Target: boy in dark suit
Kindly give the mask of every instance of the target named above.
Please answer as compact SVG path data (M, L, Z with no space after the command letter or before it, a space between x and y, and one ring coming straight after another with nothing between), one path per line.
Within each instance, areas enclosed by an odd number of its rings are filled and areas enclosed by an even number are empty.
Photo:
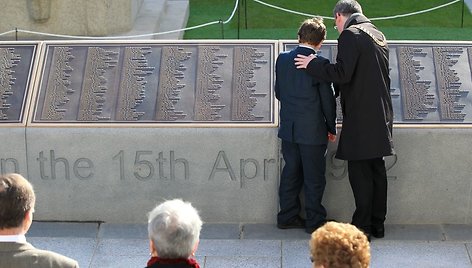
M282 139L282 152L285 163L280 180L279 195L280 211L277 218L277 225L279 229L298 228L305 228L306 232L311 233L326 222L326 210L321 203L326 183L325 175L326 163L325 158L328 140L334 141L336 137L336 104L332 84L328 82L314 78L303 71L297 69L293 63L297 54L309 55L314 54L320 49L322 43L326 37L326 28L321 18L312 18L304 21L300 27L298 33L299 45L293 50L280 53L276 63L276 73L275 90L276 98L281 102L280 119L280 125L278 137ZM299 216L301 209L301 203L299 197L302 187L304 187L306 221Z

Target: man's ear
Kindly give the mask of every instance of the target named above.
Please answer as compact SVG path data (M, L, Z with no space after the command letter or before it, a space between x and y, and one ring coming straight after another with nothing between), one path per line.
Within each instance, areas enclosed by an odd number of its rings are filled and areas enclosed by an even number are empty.
M157 257L158 255L157 256L157 251L156 251L154 243L152 239L149 239L149 243L150 251L152 257Z
M195 254L199 245L199 240L196 241L198 242L196 242L191 255L194 256L195 256Z
M25 234L29 229L31 226L33 219L33 209L29 209L25 214L25 216L23 220L23 230Z

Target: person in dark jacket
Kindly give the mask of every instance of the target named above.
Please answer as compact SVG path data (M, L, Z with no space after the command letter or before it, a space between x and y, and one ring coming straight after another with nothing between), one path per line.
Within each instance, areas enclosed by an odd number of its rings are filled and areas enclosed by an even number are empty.
M279 229L298 228L305 228L306 232L311 233L326 222L326 210L322 204L322 200L326 182L325 176L326 162L325 158L328 140L334 141L336 133L336 104L332 84L323 80L313 78L305 72L296 68L293 62L297 54L310 55L319 50L326 35L326 28L321 18L312 18L304 21L298 30L299 45L291 51L279 53L276 63L276 72L275 91L276 97L280 102L280 124L278 136L282 141L282 152L285 163L281 176L279 191L280 210L277 216L277 225ZM306 221L299 216L301 209L301 203L298 196L304 186L304 194ZM328 62L328 60L320 57L319 59Z
M335 83L335 87L340 93L343 122L336 157L348 161L349 180L354 194L356 209L352 218L352 224L363 230L370 237L370 233L375 237L380 238L384 236L384 223L387 211L387 178L385 164L383 157L394 154L392 135L393 119L393 112L390 91L389 62L389 52L385 36L362 13L362 9L359 3L353 0L339 0L335 6L333 12L337 29L340 34L338 41L338 52L335 63L331 64L312 55L306 56L301 54L294 60L298 68L306 68L307 72L318 79L326 79Z
M148 232L150 240L151 259L147 262L147 268L199 268L199 265L193 257L197 249L202 223L197 211L190 203L177 199L164 202L156 207L149 213L148 224Z

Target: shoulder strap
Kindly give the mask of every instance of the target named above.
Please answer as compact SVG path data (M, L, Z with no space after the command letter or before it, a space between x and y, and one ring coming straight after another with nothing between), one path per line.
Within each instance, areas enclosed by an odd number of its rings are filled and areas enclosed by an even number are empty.
M380 46L385 47L386 45L385 36L383 41L377 38L369 31L365 28L359 25L352 25L349 27L352 27L358 29L363 32L370 36L374 41L374 42Z

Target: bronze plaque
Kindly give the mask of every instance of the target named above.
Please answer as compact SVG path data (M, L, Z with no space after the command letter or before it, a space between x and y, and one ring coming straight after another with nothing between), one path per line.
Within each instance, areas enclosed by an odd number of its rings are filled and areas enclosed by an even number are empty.
M411 42L389 41L390 56L391 93L394 111L394 122L402 124L472 124L472 96L468 94L472 89L472 42ZM320 54L335 63L337 50L335 42L327 42L322 46ZM291 40L282 44L282 49L287 50L294 48L297 44ZM338 116L341 117L338 109Z
M30 83L31 83L34 70L34 59L38 44L34 44L30 43L26 44L16 42L14 43L4 43L0 44L0 125L5 124L15 124L19 123L24 124L28 95L30 91Z
M152 42L137 43L97 42L83 43L45 43L44 60L40 76L39 93L36 98L32 123L52 123L56 124L67 123L106 123L122 123L207 124L214 126L220 124L275 124L273 86L272 87L275 49L276 42L230 43L200 42L196 43L184 42L174 43Z

